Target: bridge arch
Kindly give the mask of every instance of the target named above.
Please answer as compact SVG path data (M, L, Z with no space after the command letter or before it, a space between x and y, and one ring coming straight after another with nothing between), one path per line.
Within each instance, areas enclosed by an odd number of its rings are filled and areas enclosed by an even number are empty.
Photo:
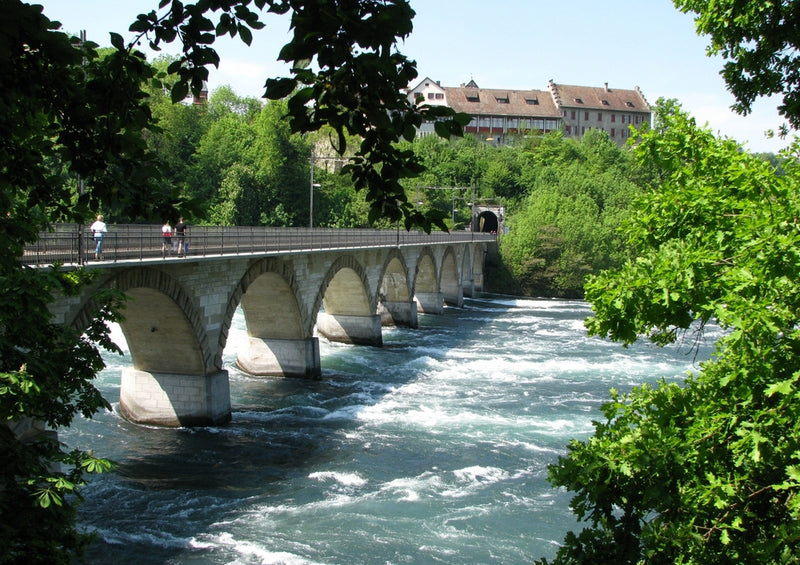
M140 423L174 427L223 423L230 420L230 396L227 372L221 369L221 354L209 344L204 322L196 302L180 283L164 271L142 267L124 270L104 282L105 286L118 289L126 293L131 302L120 325L130 351L133 367L125 367L122 372L119 407L120 413L127 419ZM84 317L96 310L96 304L86 304L76 320L76 324L85 323Z
M460 284L460 278L457 265L456 253L453 247L448 246L443 255L440 273L440 286L444 302L451 305L459 307L463 306L463 296Z
M126 294L132 303L124 312L124 319L120 325L130 351L134 368L138 370L188 374L201 374L222 368L221 358L208 343L204 320L190 295L178 282L163 271L143 267L125 270L114 276L109 277L101 286L120 290ZM87 326L99 307L93 300L89 300L81 308L70 325L80 330Z
M436 261L430 248L426 247L421 250L417 263L417 266L414 279L414 293L439 293L438 278L438 273L436 267Z
M245 348L237 352L236 363L240 369L252 375L307 376L319 376L321 370L317 340L312 337L312 328L302 302L301 294L297 285L293 262L267 257L250 266L231 295L225 317L225 327L220 337L220 344L223 349L236 307L242 306L248 339Z
M380 278L380 284L379 295L382 300L397 301L404 301L409 300L411 295L408 269L404 257L400 251L396 249L391 249L383 266Z
M316 312L316 326L319 333L332 341L368 345L382 345L380 316L375 313L377 309L377 295L370 294L368 278L364 268L352 255L344 255L337 258L328 270L322 282L314 304L313 312ZM319 311L322 306L324 312Z
M379 279L380 283L378 294L379 301L378 312L381 317L382 325L387 326L405 326L414 328L418 327L417 311L415 303L411 299L411 287L409 279L409 270L403 255L398 249L391 249L388 254Z
M424 247L421 251L417 261L415 273L413 290L418 312L424 313L441 314L443 311L443 304L442 295L440 291L438 274L435 257L429 247Z
M337 258L328 270L322 281L312 312L317 312L322 306L328 314L357 315L371 315L376 310L376 301L369 291L369 284L366 272L363 266L351 255L345 255Z
M282 339L302 339L311 335L311 326L302 304L301 294L296 284L294 268L291 262L273 258L265 258L254 263L245 273L230 297L224 319L224 330L220 336L220 347L224 349L231 323L237 307L241 305L245 316L247 330L249 335Z

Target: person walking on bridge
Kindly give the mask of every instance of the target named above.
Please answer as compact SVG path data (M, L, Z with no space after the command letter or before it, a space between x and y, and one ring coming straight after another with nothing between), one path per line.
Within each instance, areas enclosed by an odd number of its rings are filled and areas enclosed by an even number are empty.
M184 257L188 252L188 245L186 245L185 240L187 226L183 218L181 217L175 227L176 240L176 246L177 252L179 257L183 255Z
M90 227L95 243L95 251L94 256L95 260L102 260L103 242L104 235L107 231L106 223L103 220L103 215L97 215L96 220Z
M161 229L163 238L162 247L162 258L165 258L167 254L171 255L172 249L172 228L167 220Z

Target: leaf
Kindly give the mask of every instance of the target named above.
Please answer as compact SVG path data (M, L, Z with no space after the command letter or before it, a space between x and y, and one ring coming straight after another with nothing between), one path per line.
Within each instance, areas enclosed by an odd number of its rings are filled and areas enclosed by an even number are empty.
M171 90L171 99L173 103L177 103L187 98L189 91L189 83L183 80L180 80L174 84Z
M297 85L296 80L289 78L281 78L277 79L267 79L265 86L266 88L265 97L272 100L279 100L287 97L293 92Z
M110 38L112 46L121 51L125 49L124 45L124 41L121 35L117 33L110 33Z
M243 25L238 26L239 35L246 45L250 46L252 42L252 33L249 28Z

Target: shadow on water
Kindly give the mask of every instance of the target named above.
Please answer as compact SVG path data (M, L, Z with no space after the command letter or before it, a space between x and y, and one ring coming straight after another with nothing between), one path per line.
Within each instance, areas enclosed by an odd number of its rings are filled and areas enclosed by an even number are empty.
M272 498L311 496L299 486L313 468L340 456L341 439L362 425L357 417L362 410L379 402L385 395L418 377L424 369L413 357L439 355L482 330L492 318L513 309L512 302L500 303L479 297L466 300L464 309L446 308L443 316L419 315L419 329L385 329L383 348L323 343L321 348L322 378L318 380L248 376L234 368L235 339L231 339L223 357L231 379L232 421L224 426L187 429L158 429L135 425L109 413L86 422L80 432L69 431L68 442L81 447L93 447L93 438L101 438L109 453L97 451L99 455L119 462L116 472L93 478L85 490L86 500L81 508L80 523L99 534L102 539L89 550L87 563L105 563L135 558L140 563L165 563L180 556L181 562L204 561L199 555L210 549L194 546L187 540L207 530L211 524L240 513L243 506L252 506ZM112 403L118 402L118 382L110 383L103 392ZM217 506L214 513L196 511L209 506Z

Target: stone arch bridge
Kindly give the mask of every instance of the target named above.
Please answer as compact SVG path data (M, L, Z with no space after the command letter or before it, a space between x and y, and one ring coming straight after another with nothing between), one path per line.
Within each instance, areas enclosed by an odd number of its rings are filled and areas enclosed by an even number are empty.
M191 228L186 239L189 247L163 249L159 226L111 226L104 242L103 259L88 265L101 271L95 287L115 287L130 296L121 327L129 346L133 366L123 370L120 394L120 409L124 417L138 423L165 426L211 425L228 421L231 416L229 381L221 359L234 313L240 306L244 313L248 337L246 348L236 352L238 367L251 375L320 376L319 334L332 341L381 346L383 325L417 326L417 312L441 314L445 305L463 306L463 298L484 289L484 255L496 239L488 234L466 232L429 234L389 230L337 230L277 228ZM29 264L63 263L65 269L75 268L93 254L94 242L74 226L60 226L24 252ZM56 322L82 329L98 311L88 288L84 296L59 298L52 307Z

